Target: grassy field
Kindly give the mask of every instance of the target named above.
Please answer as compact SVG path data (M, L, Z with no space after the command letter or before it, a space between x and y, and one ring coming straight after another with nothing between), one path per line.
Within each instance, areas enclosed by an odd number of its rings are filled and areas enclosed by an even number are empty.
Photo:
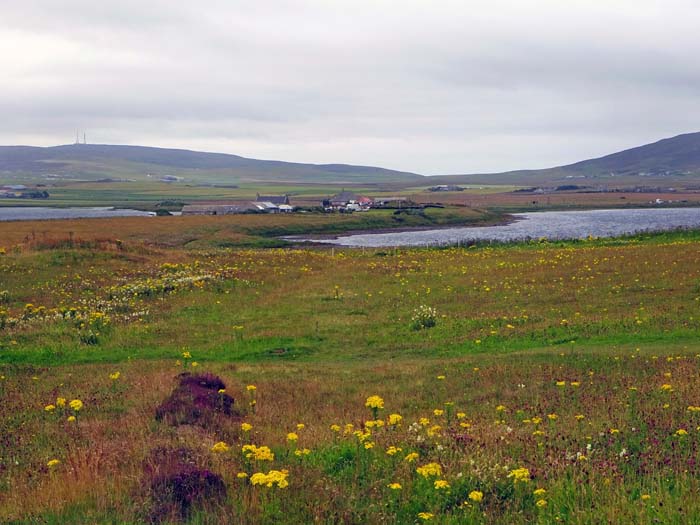
M621 239L423 250L225 249L210 243L224 224L193 216L190 223L125 219L0 225L0 474L0 523L503 523L695 523L699 521L700 427L700 233L678 232ZM60 228L73 230L72 241Z
M427 185L411 187L394 182L381 184L243 183L228 186L202 185L181 182L169 183L149 181L115 182L63 182L47 188L50 199L0 199L0 206L51 206L55 207L82 206L111 206L149 210L167 209L179 210L183 204L241 202L255 200L258 193L264 195L289 195L293 206L319 207L323 200L345 189L375 198L390 197L403 197L418 203L437 203L503 212L533 210L612 208L650 206L657 199L674 202L675 206L700 205L700 193L697 189L646 193L632 191L629 185L625 191L613 191L606 193L588 193L581 191L564 191L542 194L516 192L519 187L511 185L465 185L465 192L430 192Z

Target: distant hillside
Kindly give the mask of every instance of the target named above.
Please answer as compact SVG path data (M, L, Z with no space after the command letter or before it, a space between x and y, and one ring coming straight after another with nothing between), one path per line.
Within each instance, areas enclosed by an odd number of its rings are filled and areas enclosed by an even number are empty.
M108 178L132 178L138 180L165 177L175 177L192 182L236 183L240 182L329 183L396 183L409 184L422 182L424 178L420 175L375 167L338 164L306 164L252 159L234 155L138 146L76 144L52 147L0 146L0 173L42 178L46 177L87 180L96 180Z
M580 184L615 184L616 182L628 184L639 184L681 182L700 184L700 132L682 135L615 153L599 158L581 161L573 164L540 170L523 170L500 173L444 176L430 178L443 183L514 184L520 185L558 184L575 179Z
M105 180L165 180L195 183L237 184L242 183L281 184L312 184L389 185L395 187L425 186L440 184L501 184L523 186L576 184L586 186L659 185L700 186L700 133L690 133L594 159L554 168L497 173L425 177L414 173L397 171L376 167L335 164L307 164L251 159L235 155L138 146L77 144L52 147L0 146L0 178L15 181L24 179Z

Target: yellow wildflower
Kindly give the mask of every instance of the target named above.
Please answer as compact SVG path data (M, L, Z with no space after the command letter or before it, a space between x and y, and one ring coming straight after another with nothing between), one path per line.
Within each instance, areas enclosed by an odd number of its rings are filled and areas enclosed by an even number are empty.
M254 385L250 384L251 385L247 385L246 388L247 391L252 392L256 390L258 388Z
M251 445L245 445L241 448L246 458L251 459L262 461L274 461L274 453L266 446L262 446L258 447L255 445L249 444Z
M250 431L253 427L253 425L249 423L245 422L244 421L241 425L241 427L242 431L246 432Z
M417 516L421 519L425 521L431 520L434 516L435 515L429 512L419 512Z
M533 494L535 496L543 496L546 492L547 491L543 488L539 488L535 490L534 489Z
M434 487L436 490L449 489L450 485L448 481L444 480L435 480L434 483Z
M60 464L60 460L56 459L53 459L49 461L46 463L47 467L52 468L57 465Z
M109 374L109 378L112 380L116 380L119 379L120 375L120 372L119 371Z
M428 463L428 464L421 466L416 469L416 472L425 478L432 476L440 476L442 473L442 469L440 465L436 463Z
M278 471L276 470L271 470L266 474L259 472L252 475L250 479L252 485L264 485L269 488L273 487L276 484L278 488L286 488L288 484L287 478L288 474L287 470Z
M380 409L384 408L384 401L380 396L374 395L367 398L365 404L366 407L376 409Z
M483 499L483 492L475 490L470 492L468 498L472 501L477 502L477 503L482 501Z
M57 403L55 403L57 407L61 407L61 408L65 407L66 403L66 399L61 397L57 397L56 402Z
M248 474L245 472L240 472L235 476L239 479L244 479L248 477Z
M547 501L543 499L541 499L536 502L536 506L540 508L546 507L547 505Z
M330 430L334 432L340 432L341 428L340 426L336 424L332 424L330 427Z
M230 448L228 444L222 441L221 441L214 444L211 449L212 452L220 453L227 452Z
M431 437L440 435L441 427L440 425L435 425L433 426L427 430L427 435Z
M44 410L47 412L51 412L55 410L56 408L56 406L52 404L51 404L44 406Z
M415 452L411 453L410 453L405 456L404 460L408 462L412 462L419 458L419 454Z
M387 485L387 487L391 489L392 490L400 490L402 487L403 486L399 483L395 482Z
M530 471L526 468L522 467L517 469L511 470L507 477L512 478L515 485L519 482L526 483L530 481Z
M388 424L391 425L399 425L403 418L400 414L395 413L394 414L390 414L388 418Z
M292 432L291 432L287 434L287 440L291 442L294 442L298 440L298 436L296 433Z
M70 408L77 412L81 410L83 407L83 403L80 399L75 399L69 402L69 404Z

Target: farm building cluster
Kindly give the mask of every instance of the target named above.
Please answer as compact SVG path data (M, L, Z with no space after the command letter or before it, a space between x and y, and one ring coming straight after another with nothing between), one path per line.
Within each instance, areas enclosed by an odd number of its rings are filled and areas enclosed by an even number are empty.
M5 185L0 188L0 198L15 199L48 199L50 194L46 191L38 188L29 188L24 185L19 184L17 185Z
M185 205L182 210L182 215L226 215L246 213L289 213L295 210L289 203L289 199L288 195L276 196L264 196L258 194L255 201L231 204L213 204Z
M401 197L392 197L372 198L354 193L349 191L343 191L338 194L323 201L322 205L325 211L353 212L356 211L367 211L372 208L380 208L390 206L399 206L408 202L408 199Z
M182 215L226 215L246 213L289 213L299 209L291 205L288 195L258 195L255 201L249 201L214 204L199 204L185 205L182 209ZM321 204L325 211L347 213L367 211L372 208L391 207L405 205L409 201L403 197L394 197L372 198L347 191L342 191L336 195L323 200Z

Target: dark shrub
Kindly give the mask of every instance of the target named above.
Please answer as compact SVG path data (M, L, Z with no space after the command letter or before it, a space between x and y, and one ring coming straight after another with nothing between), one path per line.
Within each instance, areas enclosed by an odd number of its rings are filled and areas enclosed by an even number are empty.
M205 460L197 458L195 452L186 448L169 449L162 447L153 450L144 465L146 485L151 501L148 520L153 523L167 522L186 519L193 507L204 507L222 502L226 495L226 487L221 477L207 469L200 466Z
M220 389L225 389L225 385L221 379L212 374L194 374L184 373L179 376L179 384L170 395L156 410L156 420L165 422L172 425L194 424L206 427L215 421L217 415L232 416L238 417L239 415L233 406L234 399L226 393L219 393Z

